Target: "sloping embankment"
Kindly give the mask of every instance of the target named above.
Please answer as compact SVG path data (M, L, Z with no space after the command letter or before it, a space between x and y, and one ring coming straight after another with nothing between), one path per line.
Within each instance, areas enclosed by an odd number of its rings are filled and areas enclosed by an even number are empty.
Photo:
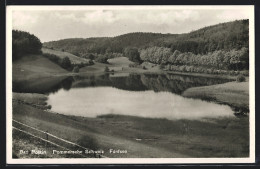
M217 102L222 104L226 104L231 106L233 107L249 109L249 83L248 81L239 83L235 81L234 81L232 82L231 82L209 86L198 87L190 88L185 91L181 94L185 97L192 98L199 98L205 100L209 100Z

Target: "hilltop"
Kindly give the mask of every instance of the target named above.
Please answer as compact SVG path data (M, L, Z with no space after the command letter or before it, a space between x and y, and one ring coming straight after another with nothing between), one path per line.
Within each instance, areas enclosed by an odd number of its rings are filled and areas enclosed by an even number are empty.
M143 49L154 46L161 47L171 48L172 51L177 50L181 52L191 52L195 54L203 54L217 50L223 50L228 51L232 49L240 49L244 47L248 48L248 32L249 20L239 20L225 23L221 23L216 25L205 27L198 30L183 34L172 34L150 33L141 33L143 32L130 33L114 37L94 38L76 38L47 42L43 43L44 47L67 51L83 58L87 53L93 53L102 54L111 52L114 53L123 53L125 48L130 47L136 47L140 49Z

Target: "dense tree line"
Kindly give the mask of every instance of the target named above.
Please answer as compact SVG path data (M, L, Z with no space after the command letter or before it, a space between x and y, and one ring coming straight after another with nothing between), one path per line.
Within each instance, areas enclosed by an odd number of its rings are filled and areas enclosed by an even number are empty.
M91 59L89 63L83 63L83 62L79 64L72 64L69 58L69 57L65 56L67 57L62 58L56 55L47 53L43 53L42 55L53 62L58 65L64 69L68 70L69 71L78 72L77 69L81 68L85 66L92 65L94 64L92 60ZM76 70L74 70L75 68Z
M37 54L41 53L42 44L38 38L32 34L31 34L27 32L15 30L12 30L12 54L13 60L15 60L27 54Z
M171 48L158 47L153 47L149 48L140 50L140 55L142 60L147 61L152 63L161 64L179 65L198 66L203 66L203 67L219 69L224 70L248 70L249 68L249 53L248 48L244 47L238 50L234 49L227 51L219 50L205 54L197 54L197 55L191 52L185 52L183 53L177 50L176 49L173 53L170 49Z

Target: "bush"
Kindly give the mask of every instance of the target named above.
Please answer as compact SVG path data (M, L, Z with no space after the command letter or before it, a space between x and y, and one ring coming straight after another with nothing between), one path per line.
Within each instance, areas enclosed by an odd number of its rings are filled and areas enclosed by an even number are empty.
M161 64L160 64L159 68L162 69L166 68L165 67L165 65Z
M89 60L89 65L93 65L94 64L93 60Z
M132 67L134 68L135 66L135 68L139 66L139 64L137 63L131 63L127 66Z
M78 73L79 71L79 67L77 66L76 65L73 69L74 74L75 73Z
M98 57L94 60L100 63L106 63L107 64L108 63L107 59L108 61L108 57L104 55L98 55Z
M61 59L57 56L53 54L43 53L43 56L47 58L53 62L60 65Z
M241 74L245 76L249 76L249 71L248 70L244 70L240 72L242 73Z
M106 66L104 70L104 72L109 72L109 68Z
M67 57L66 57L62 59L61 62L61 67L68 70L69 69L71 68L71 62L69 58Z
M78 139L77 144L78 144L86 148L88 148L94 150L98 150L99 146L97 139L91 136L85 135Z
M244 76L240 74L240 75L237 76L236 81L239 82L244 82L246 80Z

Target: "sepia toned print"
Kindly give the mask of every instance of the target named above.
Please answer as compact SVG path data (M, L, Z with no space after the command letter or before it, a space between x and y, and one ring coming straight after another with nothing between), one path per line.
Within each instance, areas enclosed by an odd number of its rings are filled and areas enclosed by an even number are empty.
M254 96L254 8L249 6L67 6L8 6L7 11L7 148L7 162L11 164L87 164L176 163L249 163L255 160L254 125L255 121Z

